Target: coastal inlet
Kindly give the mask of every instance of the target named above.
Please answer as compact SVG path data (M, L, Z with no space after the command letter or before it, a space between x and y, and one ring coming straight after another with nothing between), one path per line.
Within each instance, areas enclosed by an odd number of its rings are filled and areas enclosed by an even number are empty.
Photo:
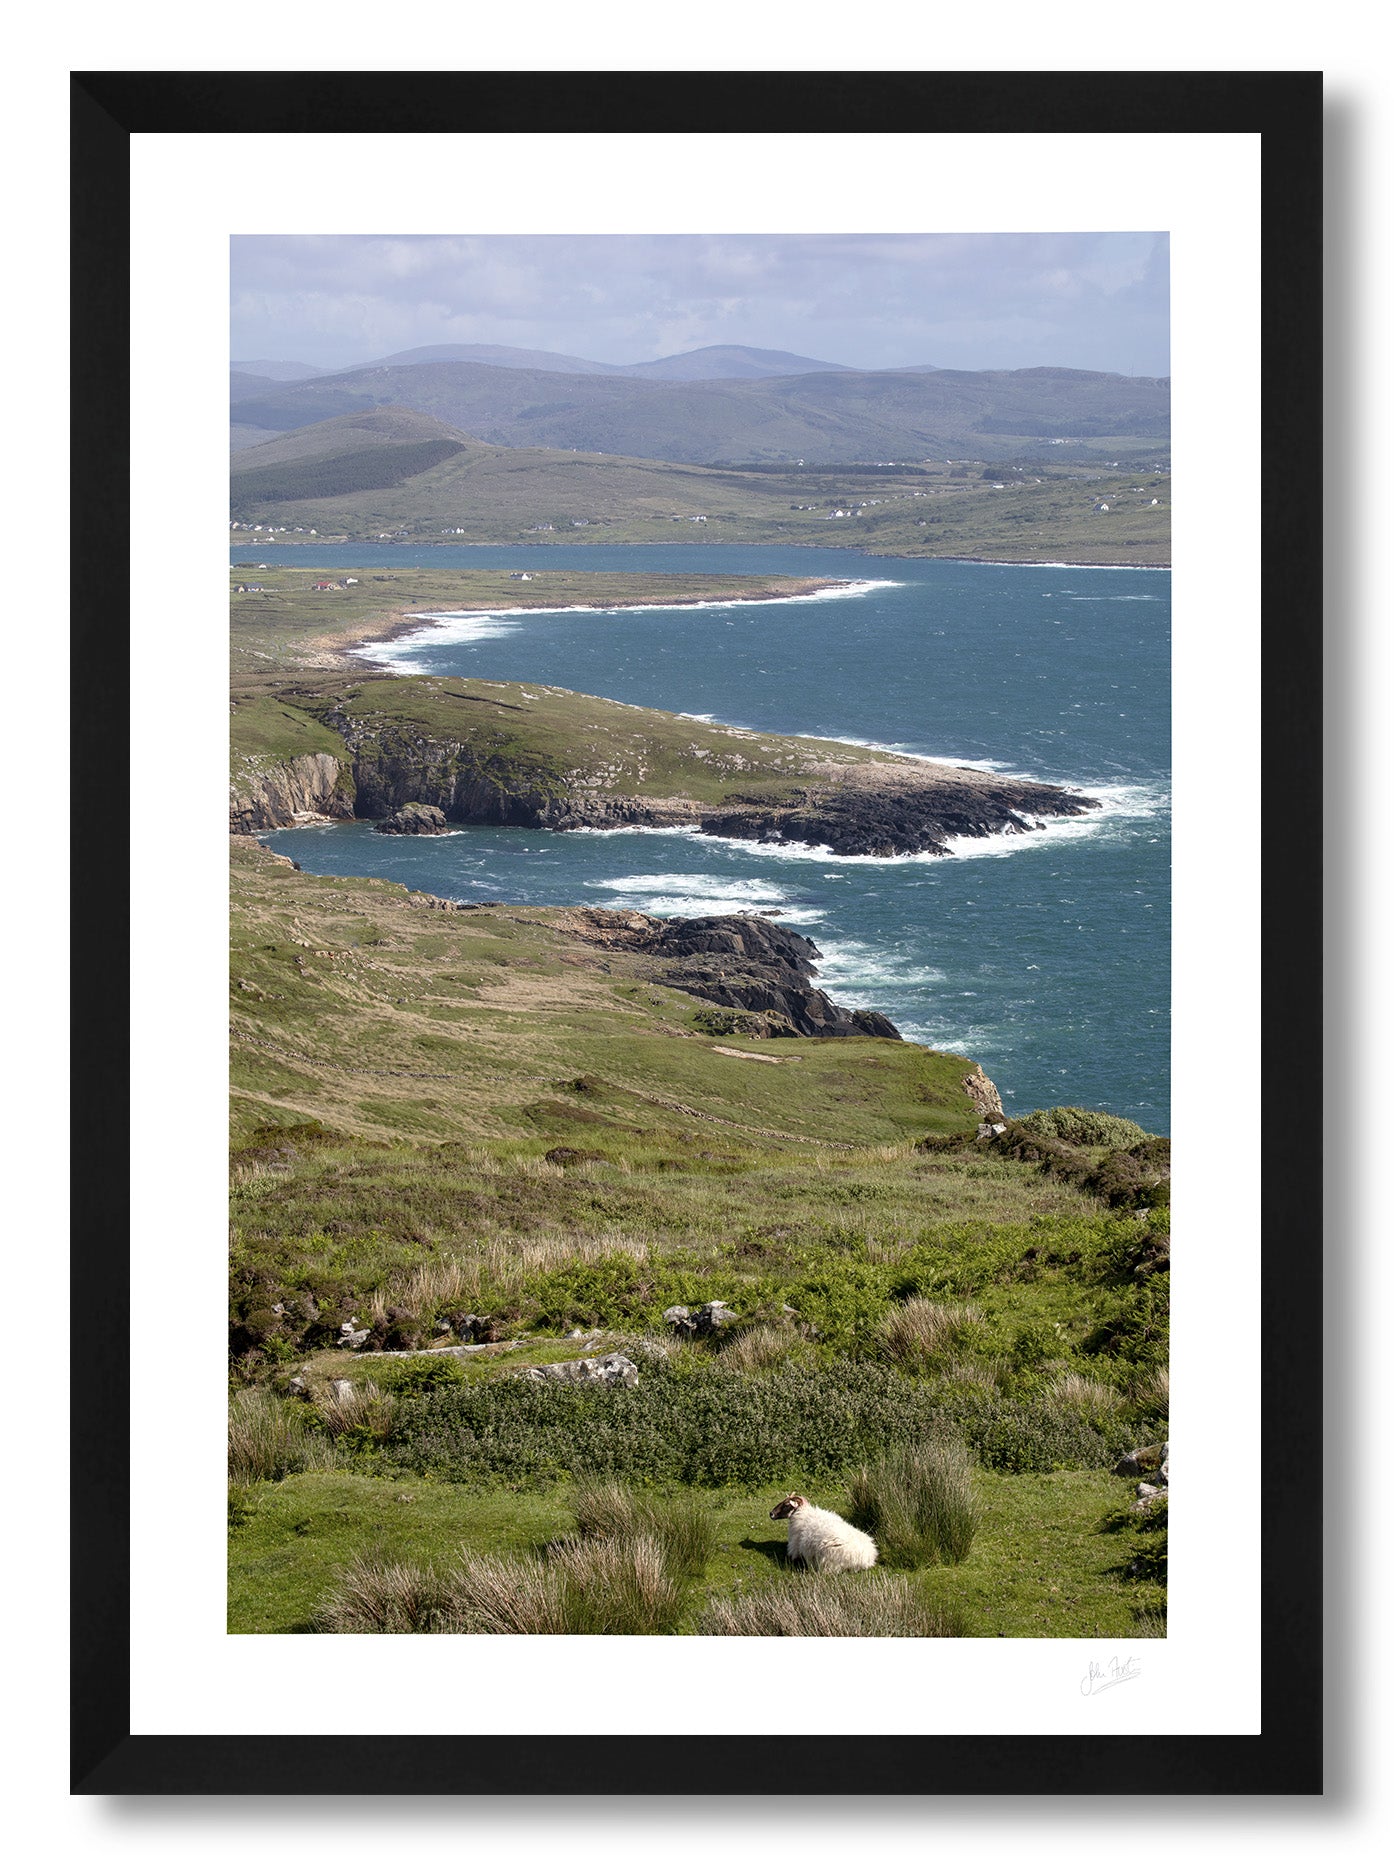
M409 673L527 681L685 713L717 724L877 745L1002 775L1062 786L1100 801L1096 811L1042 820L1045 829L949 840L952 855L838 856L828 846L715 838L684 827L555 833L472 825L446 837L386 837L362 822L274 832L267 841L311 871L382 876L462 900L631 907L662 916L762 910L812 938L822 954L816 982L844 1007L884 1012L905 1036L981 1060L1014 1115L1065 1101L1110 1110L1161 1133L1169 1125L1169 573L877 560L827 551L702 548L701 567L711 572L840 573L871 584L855 596L739 606L457 615L391 645L391 669ZM469 550L421 549L432 566L455 554L472 567L692 572L693 549ZM413 566L414 550L362 550L375 560Z

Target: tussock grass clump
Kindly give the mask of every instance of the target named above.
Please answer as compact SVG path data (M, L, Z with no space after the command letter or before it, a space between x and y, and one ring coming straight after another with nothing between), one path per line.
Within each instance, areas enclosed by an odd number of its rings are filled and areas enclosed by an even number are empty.
M1003 1384L1004 1376L1008 1370L1005 1364L992 1360L971 1358L952 1362L942 1375L946 1384L963 1388L972 1393L995 1395Z
M361 1437L381 1442L391 1435L397 1407L396 1398L372 1382L360 1382L339 1393L328 1386L316 1388L312 1401L313 1410L326 1431L333 1439Z
M872 1535L886 1564L913 1567L963 1561L970 1550L978 1522L968 1453L956 1439L944 1439L915 1449L899 1449L858 1470L848 1486L851 1524Z
M714 1516L694 1491L680 1488L666 1493L633 1490L613 1481L579 1483L572 1496L580 1538L630 1543L644 1535L658 1543L666 1573L673 1579L696 1578L703 1573L715 1547L717 1530Z
M1165 1422L1169 1416L1169 1369L1163 1365L1143 1374L1133 1384L1130 1395L1135 1406L1144 1416Z
M1121 1394L1112 1387L1102 1382L1077 1373L1064 1373L1054 1381L1046 1393L1045 1402L1054 1409L1078 1413L1086 1417L1106 1420L1115 1417L1122 1411L1125 1402Z
M451 1621L451 1597L445 1581L431 1568L367 1557L355 1559L341 1576L338 1584L317 1608L314 1621L319 1632L343 1634L441 1633L457 1628Z
M228 1419L228 1473L231 1483L243 1484L280 1479L289 1473L327 1466L332 1459L332 1444L310 1432L303 1409L259 1388L246 1388L236 1393L230 1401Z
M721 1349L722 1365L747 1374L765 1373L782 1367L792 1361L807 1362L812 1354L811 1345L794 1331L765 1323L745 1329Z
M922 1296L912 1296L889 1314L881 1324L881 1340L886 1354L903 1370L912 1371L943 1362L944 1355L954 1347L966 1328L982 1323L982 1312L970 1303L941 1303Z
M660 1544L648 1535L625 1540L591 1539L563 1542L543 1558L466 1553L447 1571L376 1560L355 1560L316 1612L318 1629L336 1633L581 1634L639 1635L672 1633L682 1606L682 1590L665 1572Z
M703 1635L811 1637L953 1637L965 1634L960 1620L950 1609L928 1600L908 1578L873 1573L866 1575L817 1576L792 1575L772 1580L745 1594L711 1600L701 1616L696 1629Z

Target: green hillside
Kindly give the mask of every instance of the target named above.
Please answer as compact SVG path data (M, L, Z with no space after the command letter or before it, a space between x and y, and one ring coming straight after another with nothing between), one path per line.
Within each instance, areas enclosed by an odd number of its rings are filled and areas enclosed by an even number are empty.
M641 458L480 444L435 421L396 408L350 415L289 433L234 455L232 513L255 536L257 523L323 539L392 537L417 541L572 543L717 542L852 547L881 554L1164 564L1170 560L1170 478L1150 470L1110 470L1087 466L1070 447L1051 451L1049 461L1022 466L989 451L987 464L942 461L908 468L815 465L722 469ZM334 493L322 473L352 469L390 474L376 454L424 460L433 441L442 445L441 457L394 484Z
M1070 441L1089 461L1166 460L1169 429L1169 381L1051 368L972 373L953 370L886 372L829 371L771 378L676 381L485 366L467 362L435 362L409 366L365 368L238 399L236 417L241 424L285 430L390 404L429 414L489 444L583 451L691 463L768 460L813 463L888 460L906 464L928 457L1034 456L1045 442Z
M1121 1452L1167 1434L1165 1142L1111 1150L1137 1133L1071 1123L1072 1136L1104 1147L978 1139L967 1061L873 1037L766 1042L709 1030L700 1002L659 982L647 962L573 932L565 912L499 907L445 911L391 883L308 876L242 840L232 870L233 1191L231 1264L230 1627L236 1630L469 1630L465 1620L429 1622L439 1583L462 1544L516 1597L576 1527L612 1529L622 1554L655 1501L686 1518L668 1541L663 1603L624 1609L609 1622L529 1622L515 1628L678 1632L721 1628L706 1607L745 1595L811 1599L817 1582L788 1569L769 1505L792 1486L848 1513L861 1463L876 1464L892 1441L953 1473L954 1541L873 1510L887 1572L839 1579L837 1602L874 1608L883 1577L916 1634L1112 1637L1161 1634L1165 1627L1165 1507L1139 1519L1108 1470ZM526 1369L618 1352L639 1365L629 1387L555 1387L518 1377ZM664 1310L720 1300L731 1315L708 1339L675 1337ZM469 1332L474 1352L444 1352Z

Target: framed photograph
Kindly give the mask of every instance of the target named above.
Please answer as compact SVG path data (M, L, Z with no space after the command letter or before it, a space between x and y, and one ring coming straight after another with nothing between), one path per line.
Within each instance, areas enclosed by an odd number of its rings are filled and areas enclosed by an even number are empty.
M1265 1064L1320 1079L1319 891L1263 883L1320 834L1321 571L1318 506L1289 460L1320 457L1321 77L1311 73L80 73L73 76L74 592L77 787L130 756L132 837L109 826L106 899L131 917L129 998L116 960L74 982L87 1144L73 1178L77 1269L109 1319L94 1344L107 1399L76 1398L73 1790L86 1793L680 1794L718 1757L722 1794L1098 1794L1242 1794L1320 1791L1319 1150L1291 1088L1263 1088ZM226 1245L228 1000L233 1023L231 1290ZM223 803L231 695L232 965ZM130 1255L112 1237L113 1181L130 1186ZM1184 1482L1169 1556L1172 1400Z

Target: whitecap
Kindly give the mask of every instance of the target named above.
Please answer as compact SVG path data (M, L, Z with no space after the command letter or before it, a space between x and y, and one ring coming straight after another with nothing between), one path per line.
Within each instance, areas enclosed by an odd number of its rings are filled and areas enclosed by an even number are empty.
M369 641L352 649L350 654L381 664L402 675L401 664L432 645L455 645L508 635L520 629L522 621L532 617L582 615L612 619L630 614L703 610L720 611L740 606L793 605L864 596L870 592L897 587L906 583L885 579L861 579L805 593L764 597L729 597L724 599L597 606L592 604L447 610L417 613L423 624L415 630L388 641Z

